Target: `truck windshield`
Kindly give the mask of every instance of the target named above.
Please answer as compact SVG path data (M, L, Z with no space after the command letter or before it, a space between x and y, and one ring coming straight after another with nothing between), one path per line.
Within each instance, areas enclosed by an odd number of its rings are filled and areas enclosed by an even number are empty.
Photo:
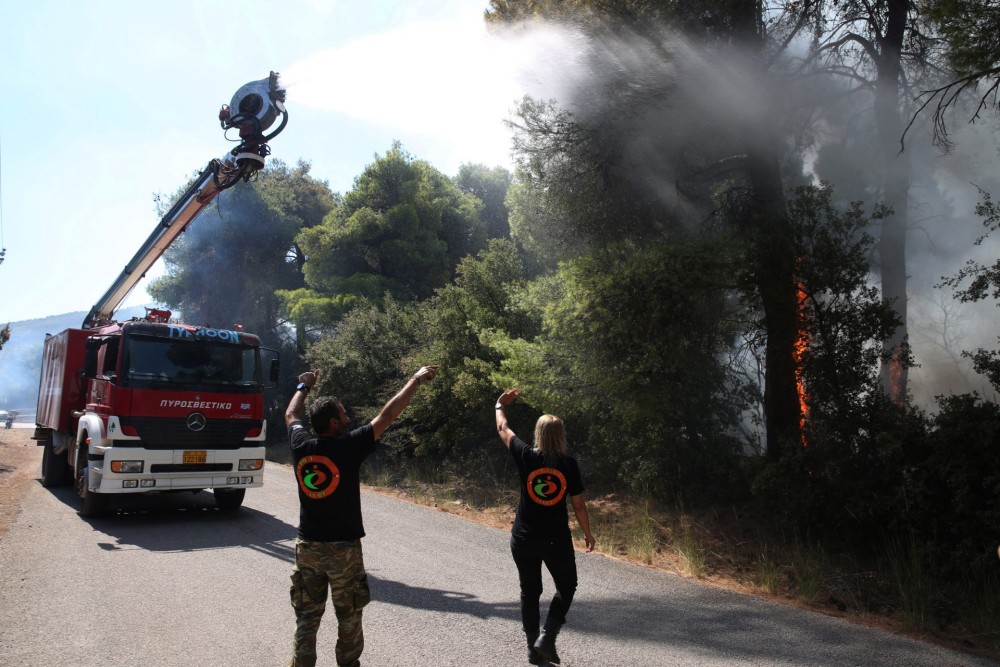
M134 387L150 387L168 385L196 385L200 388L218 386L222 391L237 387L258 387L261 382L258 348L239 344L210 342L205 340L175 340L151 336L129 336L123 371L125 383Z

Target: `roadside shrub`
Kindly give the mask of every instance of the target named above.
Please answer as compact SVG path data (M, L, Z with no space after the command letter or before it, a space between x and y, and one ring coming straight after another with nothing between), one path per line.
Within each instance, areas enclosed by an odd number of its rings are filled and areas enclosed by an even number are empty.
M996 569L997 547L1000 542L1000 405L980 399L975 393L939 398L940 413L934 418L932 434L922 460L916 462L907 471L910 524L921 538L931 569L946 578L956 580L971 572L986 573Z

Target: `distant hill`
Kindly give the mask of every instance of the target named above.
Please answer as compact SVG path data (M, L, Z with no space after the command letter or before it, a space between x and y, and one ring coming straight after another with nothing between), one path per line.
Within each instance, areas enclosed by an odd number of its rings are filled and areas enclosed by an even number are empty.
M46 334L54 334L69 328L79 328L87 314L85 310L40 318L10 323L11 337L0 352L0 409L34 413L36 406L43 344ZM146 310L141 306L121 309L115 316L121 320L144 315Z

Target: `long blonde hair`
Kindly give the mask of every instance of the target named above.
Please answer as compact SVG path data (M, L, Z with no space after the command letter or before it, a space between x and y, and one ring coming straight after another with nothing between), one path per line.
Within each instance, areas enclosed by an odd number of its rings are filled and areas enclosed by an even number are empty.
M567 447L564 423L556 416L544 413L536 422L534 433L534 450L542 454L546 464L551 465L558 463L559 458L567 453Z

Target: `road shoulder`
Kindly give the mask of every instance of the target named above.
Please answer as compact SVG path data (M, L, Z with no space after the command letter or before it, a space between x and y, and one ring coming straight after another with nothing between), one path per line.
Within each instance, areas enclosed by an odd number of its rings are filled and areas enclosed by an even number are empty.
M6 536L20 511L21 501L33 483L38 483L40 471L41 450L31 438L33 430L29 428L0 429L0 539Z

